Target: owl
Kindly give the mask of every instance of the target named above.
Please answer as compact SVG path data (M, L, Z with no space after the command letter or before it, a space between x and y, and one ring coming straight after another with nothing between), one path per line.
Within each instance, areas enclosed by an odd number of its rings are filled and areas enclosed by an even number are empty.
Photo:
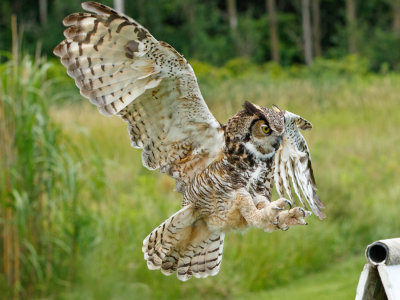
M134 20L104 5L93 2L86 2L81 5L88 12L71 14L62 21L68 28L63 32L66 38L54 50L82 93L106 116L116 115L126 121L132 146L142 149L142 162L146 168L166 173L176 180L176 190L182 194L182 208L153 230L144 240L142 250L149 269L159 270L166 275L176 273L178 279L185 281L193 276L199 278L217 274L220 269L223 251L225 232L244 229L253 226L269 232L279 229L286 230L291 226L304 225L311 214L307 207L322 220L325 216L320 210L324 207L316 193L316 186L308 147L299 130L310 130L313 126L302 117L274 106L268 109L246 101L242 109L224 124L218 122L208 108L202 96L193 70L184 57L168 44L157 40L143 27ZM274 184L280 198L272 202L271 195ZM294 206L293 190L303 206Z

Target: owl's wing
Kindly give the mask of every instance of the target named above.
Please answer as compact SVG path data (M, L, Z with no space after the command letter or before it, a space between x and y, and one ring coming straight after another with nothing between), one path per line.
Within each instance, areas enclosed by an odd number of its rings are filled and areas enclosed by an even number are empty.
M326 217L324 213L319 210L325 208L316 193L316 184L313 172L310 153L306 142L303 136L301 135L300 130L312 130L312 124L301 117L284 110L285 126L285 132L284 132L281 145L275 155L274 170L274 179L277 191L280 197L283 197L285 192L291 201L293 202L292 187L303 206L307 208L302 196L303 195L312 211L316 215L321 219Z
M64 32L66 39L55 48L54 54L59 56L69 75L74 79L82 95L90 100L105 115L117 115L127 122L132 146L143 149L142 156L144 166L150 169L159 169L177 179L177 189L178 189L219 155L223 144L223 132L219 123L210 112L200 92L195 75L190 65L176 50L166 43L157 40L143 27L133 20L104 5L93 2L84 2L81 6L91 13L75 13L66 17L63 21L65 26L69 26Z

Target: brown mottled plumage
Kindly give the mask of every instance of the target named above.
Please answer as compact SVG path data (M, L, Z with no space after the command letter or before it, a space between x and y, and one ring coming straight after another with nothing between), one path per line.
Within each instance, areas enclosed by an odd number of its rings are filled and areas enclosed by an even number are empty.
M133 20L100 3L86 2L81 5L90 13L74 13L64 19L64 25L69 26L64 32L66 39L55 48L54 53L59 56L69 75L73 77L83 96L87 97L104 115L117 115L127 122L132 146L143 149L142 156L144 166L164 172L176 179L177 190L183 194L182 209L169 218L150 233L143 242L143 251L149 269L161 269L162 273L168 275L176 272L179 280L188 280L191 276L204 277L217 274L221 263L225 232L234 229L240 229L253 226L269 231L278 229L287 230L289 226L306 224L304 219L311 213L299 207L291 208L292 202L283 198L271 202L271 193L274 181L281 197L286 193L292 201L292 187L305 207L301 193L314 213L320 217L325 217L319 208L323 207L315 192L316 188L308 147L298 129L311 129L311 124L297 115L276 108L270 109L245 102L244 109L231 118L226 125L221 125L210 112L201 94L192 68L178 52L165 42L158 41L144 28Z

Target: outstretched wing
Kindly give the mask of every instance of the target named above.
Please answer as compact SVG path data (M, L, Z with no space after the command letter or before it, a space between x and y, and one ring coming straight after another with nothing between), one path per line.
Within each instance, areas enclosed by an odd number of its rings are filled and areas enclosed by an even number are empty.
M312 124L299 116L284 110L285 126L285 131L283 135L282 143L275 156L274 175L274 179L277 191L281 198L286 193L291 201L293 202L292 187L304 207L307 208L302 196L303 195L312 211L316 215L321 219L326 217L320 209L325 208L316 193L316 184L313 172L310 153L306 142L303 136L301 135L300 130L312 130Z
M85 2L81 6L90 13L75 13L68 16L63 20L64 25L69 27L64 32L66 39L55 48L54 54L59 56L69 75L74 79L82 95L90 100L105 115L117 115L128 122L128 129L133 147L142 148L143 164L150 169L159 169L177 179L177 187L180 191L183 185L218 156L223 146L223 133L219 123L210 112L200 92L194 72L185 59L173 48L166 43L157 40L143 27L133 20L104 5L93 2Z

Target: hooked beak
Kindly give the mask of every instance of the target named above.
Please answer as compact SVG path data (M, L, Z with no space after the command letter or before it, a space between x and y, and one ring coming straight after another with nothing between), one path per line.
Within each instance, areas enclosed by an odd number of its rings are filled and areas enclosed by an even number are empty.
M276 140L272 145L272 147L276 150L278 150L279 146L280 147L282 140L282 136L278 136L276 139Z

